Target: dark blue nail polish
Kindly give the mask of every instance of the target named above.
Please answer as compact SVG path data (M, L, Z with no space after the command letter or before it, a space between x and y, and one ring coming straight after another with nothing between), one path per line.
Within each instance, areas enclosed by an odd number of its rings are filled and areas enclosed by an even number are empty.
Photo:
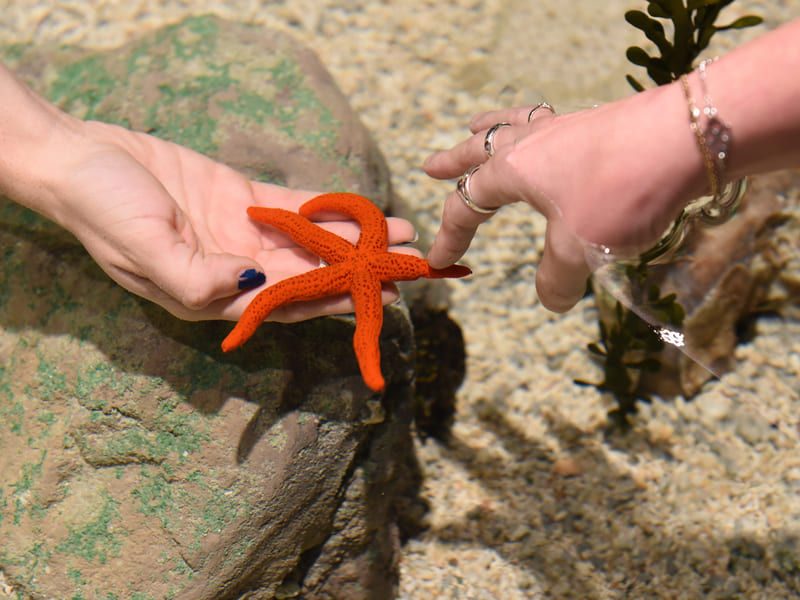
M238 288L241 290L251 289L263 285L266 281L266 277L264 273L255 269L251 268L242 272L239 277L238 284Z

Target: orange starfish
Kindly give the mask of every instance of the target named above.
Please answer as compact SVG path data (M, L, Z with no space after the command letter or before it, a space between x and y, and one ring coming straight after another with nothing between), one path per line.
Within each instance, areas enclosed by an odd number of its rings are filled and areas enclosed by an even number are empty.
M256 296L244 311L238 323L222 343L222 350L227 352L238 347L248 340L274 309L286 303L315 299L350 292L355 308L356 321L354 348L365 385L375 391L383 391L385 384L380 368L379 336L383 320L383 308L381 300L381 283L425 278L464 277L472 271L463 265L453 265L444 269L434 269L423 259L409 255L389 252L387 224L383 213L367 198L351 193L329 193L315 197L301 206L298 213L276 208L249 207L247 212L252 219L271 225L290 235L293 240L321 257L328 265L281 281L267 288ZM355 246L342 238L317 226L307 217L322 210L342 213L356 220L360 225L361 233Z

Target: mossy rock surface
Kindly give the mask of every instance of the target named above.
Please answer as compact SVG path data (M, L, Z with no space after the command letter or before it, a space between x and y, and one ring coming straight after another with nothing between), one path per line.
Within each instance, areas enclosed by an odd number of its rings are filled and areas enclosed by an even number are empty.
M387 167L370 136L331 77L314 53L284 34L261 27L229 23L210 16L195 17L157 31L112 52L95 52L72 47L41 48L16 44L0 50L0 57L36 90L67 111L82 118L112 122L182 144L227 163L258 180L315 190L347 190L365 195L385 207L390 195Z
M0 199L0 502L0 570L22 598L239 598L266 598L298 592L304 597L390 597L396 578L395 502L415 494L416 481L409 430L414 338L406 309L389 306L381 342L387 393L378 399L362 384L352 348L352 318L322 318L295 325L265 324L244 351L224 356L218 347L230 323L187 323L130 294L108 279L71 235L13 203ZM256 178L314 189L350 189L386 205L389 200L388 176L382 157L315 55L279 33L202 16L162 29L119 49L99 54L76 48L6 48L0 55L34 88L77 116L118 123L188 145ZM374 418L379 405L385 418Z

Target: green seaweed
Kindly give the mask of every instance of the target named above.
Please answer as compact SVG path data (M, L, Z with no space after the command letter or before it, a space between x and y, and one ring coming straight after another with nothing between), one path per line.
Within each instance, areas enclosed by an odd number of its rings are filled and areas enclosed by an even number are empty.
M273 112L278 121L278 129L289 137L295 139L312 148L322 156L330 158L338 157L335 152L335 145L337 138L337 126L339 122L321 101L315 92L306 85L302 72L295 61L284 58L267 71L282 100ZM319 114L317 127L310 131L300 132L296 129L299 117L308 114Z
M219 533L235 519L245 507L235 490L221 488L214 484L206 483L204 474L199 470L192 472L186 479L199 488L198 494L193 495L195 501L194 505L200 507L192 516L194 523L193 541L189 548L193 551L199 550L203 538L212 533ZM179 497L184 497L189 491L182 490ZM197 495L203 497L203 502L197 502ZM184 504L189 504L184 500Z
M220 102L220 106L225 109L227 113L235 114L247 117L258 123L262 122L267 119L274 117L276 112L275 103L271 100L257 93L243 91L239 93L235 100L225 100Z
M216 22L208 17L197 17L188 19L179 25L180 34L170 36L174 55L181 60L187 61L200 56L207 56L213 54L216 49L216 35L218 28Z
M57 420L57 416L53 412L46 410L42 410L36 418L36 421L42 424L43 427L39 435L40 440L49 436L50 430Z
M248 536L238 540L230 547L226 549L225 558L223 564L226 566L232 563L238 564L242 564L243 560L247 554L255 544L256 540L252 537Z
M197 430L194 426L198 419L196 414L179 411L175 409L183 403L180 397L171 397L163 400L159 405L155 421L155 426L157 432L158 451L165 456L170 453L175 453L182 464L189 453L199 449L202 442L208 440L209 436L205 433Z
M200 391L216 387L221 381L228 369L227 366L201 352L197 352L190 355L188 362L181 366L181 370L189 379L189 388L186 393L190 395L196 391Z
M164 463L171 461L179 464L186 461L190 453L198 450L208 435L196 427L200 421L195 413L179 409L185 396L176 394L160 399L152 422L145 426L133 415L123 414L120 407L110 404L107 398L110 390L112 396L117 398L146 399L163 385L161 378L152 378L142 382L136 377L121 371L105 363L96 363L85 368L77 374L74 396L83 407L90 411L90 421L114 430L114 434L107 439L102 437L97 438L78 429L72 436L84 453L89 453L99 464L116 465L135 463Z
M751 27L763 23L763 18L753 15L744 16L726 25L716 25L721 10L736 0L649 0L646 11L630 10L625 13L625 21L643 32L649 41L655 44L658 54L651 56L643 48L635 46L629 47L626 52L627 59L635 65L645 68L648 75L657 85L667 84L692 71L697 58L708 46L712 38L717 32ZM631 75L626 75L626 79L635 90L644 91L644 86ZM673 39L669 39L667 31L661 21L670 20Z
M640 374L644 372L656 372L661 368L660 355L666 345L653 328L635 313L616 301L614 305L614 318L609 326L599 319L600 339L598 343L590 343L587 347L590 353L602 362L604 375L603 382L595 383L577 379L576 384L589 385L614 396L617 406L608 413L613 424L625 428L628 424L628 416L635 413L637 401L650 401L651 397L639 390ZM676 294L661 295L658 285L646 283L648 267L646 261L631 265L625 269L627 278L633 282L633 290L645 290L636 301L650 314L658 315L663 323L677 329L681 327L685 316L684 308L676 301Z
M212 49L216 49L215 43L219 29L217 20L212 15L199 15L186 19L179 25L188 29L201 37L200 44L205 47Z

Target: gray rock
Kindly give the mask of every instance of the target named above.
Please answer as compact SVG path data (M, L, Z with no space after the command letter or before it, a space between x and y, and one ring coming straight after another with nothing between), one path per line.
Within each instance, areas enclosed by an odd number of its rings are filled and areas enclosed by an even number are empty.
M98 53L76 48L33 49L18 45L5 49L0 56L32 87L74 115L119 124L179 143L229 163L253 179L308 189L350 191L366 195L386 209L390 200L388 169L373 140L315 54L286 35L257 26L228 23L212 17L195 17L165 28L112 52Z
M381 344L387 392L377 399L361 380L352 348L353 320L347 317L317 319L294 325L264 324L245 351L223 356L218 346L230 323L184 323L111 283L70 234L5 200L0 200L0 483L0 569L14 588L27 597L250 598L389 598L397 580L398 518L415 502L419 481L410 434L414 341L408 311L401 305L387 307ZM386 165L370 137L314 55L277 32L200 17L160 30L117 50L98 54L74 48L38 49L15 46L1 55L29 84L77 116L116 122L191 146L257 178L313 189L348 189L368 196L387 208L391 199Z

